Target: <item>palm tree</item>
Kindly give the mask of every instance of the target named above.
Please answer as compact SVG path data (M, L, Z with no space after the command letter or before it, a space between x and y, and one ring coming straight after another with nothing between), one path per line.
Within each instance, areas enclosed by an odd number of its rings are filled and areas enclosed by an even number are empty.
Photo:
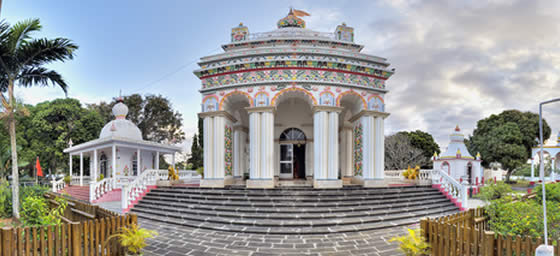
M19 178L17 158L16 133L16 123L15 116L17 104L14 95L14 86L29 87L36 85L43 86L47 86L50 84L59 86L66 94L67 90L67 85L60 74L53 70L49 70L44 66L50 63L58 61L63 62L70 59L73 59L75 50L79 47L68 39L64 38L56 38L52 39L42 38L37 39L31 37L31 33L40 31L41 27L40 23L38 19L30 19L17 23L12 26L4 22L0 22L0 98L3 108L3 112L0 117L6 120L8 127L10 137L12 164L12 185L13 217L19 218Z

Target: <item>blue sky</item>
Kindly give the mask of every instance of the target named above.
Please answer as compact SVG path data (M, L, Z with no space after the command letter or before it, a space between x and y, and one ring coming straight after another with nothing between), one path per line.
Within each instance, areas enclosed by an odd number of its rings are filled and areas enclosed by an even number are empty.
M365 45L366 53L388 58L398 72L388 81L387 110L392 113L386 124L386 134L402 130L420 129L433 133L440 145L446 146L447 136L458 123L469 134L480 118L511 108L536 111L537 101L559 96L560 78L558 71L560 62L558 5L536 1L493 1L482 4L478 2L414 1L173 1L54 1L4 0L0 16L11 23L28 18L40 18L44 28L38 36L70 38L80 46L74 61L53 65L66 78L70 85L68 96L90 103L109 101L122 90L123 94L162 94L171 100L175 108L183 114L185 130L190 138L196 129L196 114L200 109L199 81L192 73L200 57L221 51L220 45L229 41L230 29L241 22L248 26L251 32L262 32L275 29L276 21L286 15L290 6L310 12L312 16L306 18L308 28L321 31L331 31L342 21L355 28L357 42ZM19 89L17 93L25 102L32 104L64 96L61 90L56 88ZM546 113L555 133L560 129L560 106Z

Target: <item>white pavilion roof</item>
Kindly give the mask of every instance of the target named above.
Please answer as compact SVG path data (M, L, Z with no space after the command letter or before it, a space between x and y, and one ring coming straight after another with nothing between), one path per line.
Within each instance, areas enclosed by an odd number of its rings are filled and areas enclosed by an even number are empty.
M119 98L119 102L113 107L112 111L115 118L106 124L103 128L98 139L93 140L64 149L63 153L76 153L88 151L98 148L108 147L113 145L133 147L169 153L179 152L183 150L177 146L142 140L142 132L135 124L126 118L128 111L128 107Z
M457 126L454 130L454 131L450 136L450 142L448 146L446 151L440 154L440 159L445 158L456 158L458 153L460 153L462 159L463 158L470 158L474 159L474 158L469 152L464 143L464 136L461 132L459 127Z

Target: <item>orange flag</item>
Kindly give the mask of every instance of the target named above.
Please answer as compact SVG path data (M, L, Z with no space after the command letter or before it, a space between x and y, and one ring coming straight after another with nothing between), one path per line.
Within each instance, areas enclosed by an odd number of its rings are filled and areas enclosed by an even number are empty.
M36 164L37 176L39 176L43 177L42 169L40 165L39 158L40 157L37 157Z
M301 10L293 9L292 12L295 16L301 17L306 16L310 16L310 14L306 12Z

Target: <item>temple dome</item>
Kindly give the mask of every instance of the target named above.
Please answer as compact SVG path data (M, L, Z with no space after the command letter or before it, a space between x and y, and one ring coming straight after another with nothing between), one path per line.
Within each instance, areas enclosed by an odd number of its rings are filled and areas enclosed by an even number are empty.
M125 138L135 140L142 140L142 134L139 128L131 121L126 119L128 112L128 108L122 101L122 99L119 99L118 103L112 108L112 112L115 117L115 119L107 123L103 128L100 134L99 138L101 139L110 137L114 137Z
M294 16L293 10L290 10L289 14L285 17L279 20L277 23L278 28L297 27L301 28L305 28L305 21L295 15Z

